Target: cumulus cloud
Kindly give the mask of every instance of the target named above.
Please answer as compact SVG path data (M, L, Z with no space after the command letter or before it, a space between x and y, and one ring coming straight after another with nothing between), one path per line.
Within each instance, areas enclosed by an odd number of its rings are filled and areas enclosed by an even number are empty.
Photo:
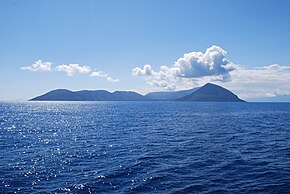
M212 76L227 75L222 77L227 77L228 74L229 76L229 72L235 70L236 66L236 65L230 62L226 57L227 52L221 48L217 46L213 45L213 46L207 49L205 53L199 52L192 52L184 54L184 56L178 59L173 66L172 69L176 71L180 77L194 78L208 76Z
M136 76L146 76L144 75L148 76L152 75L153 70L152 69L151 65L147 65L149 64L145 65L144 65L143 69L142 69L138 67L137 67L133 69L132 70L132 74Z
M106 78L106 80L107 82L116 83L120 81L119 79L114 79L107 74L101 71L95 71L97 72L92 72L90 75L90 77L95 77Z
M26 70L36 72L50 72L52 70L51 67L52 63L50 62L45 62L41 60L37 60L35 63L30 66L27 66L21 67L21 70Z
M57 71L61 72L65 72L68 76L72 76L77 73L83 74L87 74L91 72L91 68L88 66L81 66L78 64L70 64L66 65L62 64L64 65L59 65L54 69Z
M281 71L282 70L286 70L290 69L290 66L285 66L277 64L272 64L270 65L261 67L257 67L257 69L273 70L280 70Z
M149 63L142 67L144 68L136 67L132 70L132 75L137 76L145 76L147 83L153 86L171 90L171 89L175 89L178 83L183 82L183 83L188 82L188 79L196 80L196 79L209 77L211 81L230 81L230 76L229 72L233 71L239 68L237 65L229 61L226 57L227 52L221 48L214 45L207 49L204 53L200 52L191 52L185 54L181 57L170 67L164 65L160 67L159 71L154 71Z
M107 77L108 75L101 71L95 71L97 72L92 72L90 75L90 77Z
M114 79L108 76L106 79L108 82L116 83L119 82L119 79Z
M90 77L95 77L106 78L106 81L113 83L115 83L119 82L119 79L114 79L107 74L101 71L95 71L97 72L92 72L90 75Z
M78 64L63 64L59 65L54 68L51 67L52 63L50 62L44 62L41 60L37 60L35 63L30 66L21 67L21 70L25 70L37 72L47 72L54 71L65 72L68 76L72 76L76 74L89 74L90 77L96 77L105 78L105 79L107 82L116 83L120 81L119 79L114 79L104 72L102 71L93 71L91 67L89 66L82 66Z

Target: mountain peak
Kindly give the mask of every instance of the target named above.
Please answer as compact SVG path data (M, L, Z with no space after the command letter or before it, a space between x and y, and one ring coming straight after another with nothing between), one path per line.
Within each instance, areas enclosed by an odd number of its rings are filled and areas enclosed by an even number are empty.
M209 82L210 83L207 83L203 86L219 86L214 84L213 84Z
M207 83L196 91L191 94L188 95L178 99L176 100L183 101L200 101L211 102L209 101L218 102L240 102L244 101L242 100L236 95L230 91L218 85L213 84L211 83Z

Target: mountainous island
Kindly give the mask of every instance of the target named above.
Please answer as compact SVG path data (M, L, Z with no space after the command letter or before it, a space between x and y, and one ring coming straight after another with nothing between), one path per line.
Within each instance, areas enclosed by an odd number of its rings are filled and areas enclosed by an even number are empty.
M220 86L208 83L208 84L205 85L192 93L183 97L177 99L175 100L182 101L204 101L211 102L209 101L224 102L238 102L243 101L238 96L234 94L230 91Z
M77 91L72 91L64 89L60 89L54 90L40 96L30 99L30 101L186 101L209 102L245 102L236 95L230 91L220 86L208 83L203 86L199 88L195 88L188 90L179 91L173 92L155 92L149 93L144 96L135 92L127 91L121 91L109 92L105 90L97 90L91 91L87 90Z

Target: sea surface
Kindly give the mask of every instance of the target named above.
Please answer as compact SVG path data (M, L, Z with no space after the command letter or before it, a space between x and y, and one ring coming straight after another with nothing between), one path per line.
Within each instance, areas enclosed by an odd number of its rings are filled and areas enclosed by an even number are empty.
M163 193L290 193L290 103L211 103L177 102L92 102L88 103L72 102L21 102L17 103L1 102L0 107L0 193Z

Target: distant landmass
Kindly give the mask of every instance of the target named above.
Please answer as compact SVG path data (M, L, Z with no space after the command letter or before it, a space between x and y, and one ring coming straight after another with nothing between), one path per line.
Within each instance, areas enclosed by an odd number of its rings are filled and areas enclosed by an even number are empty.
M145 95L145 97L150 98L148 99L159 100L175 100L179 98L181 98L190 94L199 89L199 86L198 88L194 88L192 89L179 91L173 92L152 92Z
M101 90L89 91L90 90L76 91L74 92L69 90L63 89L58 89L49 92L43 95L31 99L31 101L146 101L150 100L146 97L142 95L135 92L127 91L117 91L112 93L105 90Z
M173 92L155 92L149 93L144 96L135 92L127 91L123 91L109 92L105 90L97 90L91 91L87 90L77 91L72 91L65 89L59 89L51 91L43 95L34 98L29 101L199 101L199 102L203 101L208 102L208 101L217 102L244 102L240 98L228 90L220 86L209 83L199 88L195 88L188 90L179 91Z
M239 97L230 91L220 86L214 84L208 83L206 84L197 90L192 93L188 95L177 99L179 101L194 101L213 102L244 102Z

